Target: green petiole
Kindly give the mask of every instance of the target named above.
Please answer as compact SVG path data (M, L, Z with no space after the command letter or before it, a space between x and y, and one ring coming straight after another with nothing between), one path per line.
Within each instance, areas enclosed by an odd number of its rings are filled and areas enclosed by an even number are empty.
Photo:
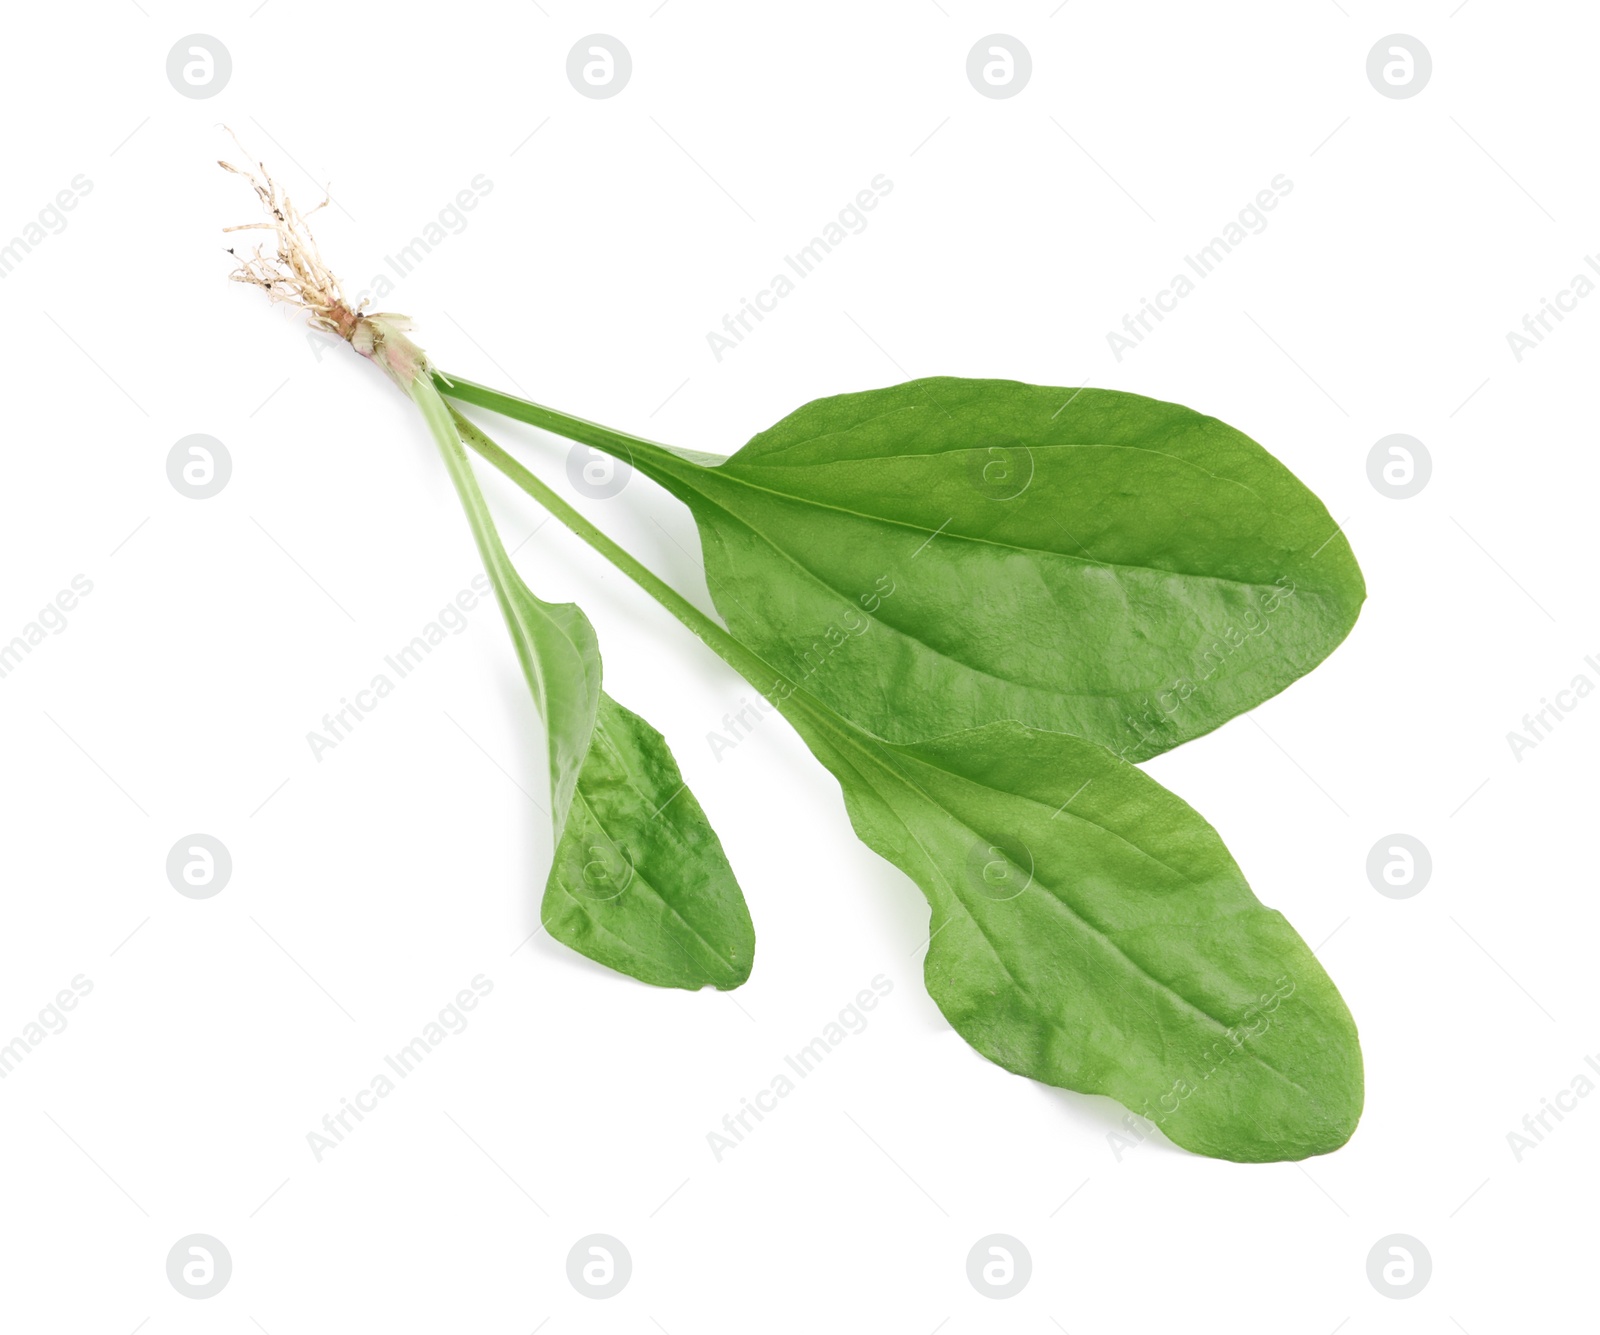
M670 585L658 577L460 413L446 407L462 441L517 484L568 529L622 571L734 669L767 695L790 683ZM481 392L482 398L461 394L462 399L489 406L488 399L502 396L473 385L474 394ZM582 420L552 413L566 422L577 424ZM464 383L451 381L453 388L462 388ZM618 434L596 427L596 433ZM767 679L770 685L762 687L761 679Z

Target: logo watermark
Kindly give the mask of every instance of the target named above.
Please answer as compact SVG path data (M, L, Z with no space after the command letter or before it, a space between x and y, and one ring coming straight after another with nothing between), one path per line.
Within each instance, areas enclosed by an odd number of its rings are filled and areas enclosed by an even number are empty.
M353 697L342 697L339 708L323 716L320 729L309 730L305 738L313 756L320 765L325 754L349 739L356 729L396 688L398 682L411 675L438 646L468 629L467 615L493 592L488 577L481 573L470 579L471 588L462 590L406 644L383 659L388 671L374 674L367 686L356 691Z
M355 295L355 305L358 310L366 308L371 302L384 300L395 291L400 281L412 274L426 258L451 238L465 232L472 222L469 216L493 190L495 183L485 173L479 173L418 229L406 244L383 258L388 270L378 272ZM308 330L306 336L314 357L320 363L324 349L336 349L344 346L344 341L334 334L319 330Z
M231 853L221 841L209 834L195 833L178 840L169 852L166 865L169 882L179 894L192 899L207 899L219 893L230 881L232 869Z
M1180 712L1185 705L1249 639L1261 636L1269 629L1269 619L1294 596L1297 586L1288 576L1279 576L1268 596L1255 598L1257 606L1247 609L1240 617L1209 636L1209 641L1201 650L1194 674L1181 677L1156 694L1154 700L1141 696L1124 719L1135 738L1118 751L1119 758L1126 760L1129 752L1150 744L1164 745L1170 740L1160 725Z
M1381 39L1368 52L1366 67L1369 83L1383 96L1393 99L1407 99L1420 93L1430 80L1432 69L1431 53L1416 37L1396 32Z
M1285 974L1277 980L1271 993L1264 993L1247 1009L1239 1022L1229 1027L1220 1038L1202 1053L1194 1072L1194 1080L1180 1078L1156 1100L1155 1109L1147 1098L1137 1113L1130 1112L1122 1119L1126 1133L1115 1131L1107 1132L1107 1142L1117 1162L1129 1151L1145 1141L1154 1130L1177 1111L1251 1039L1260 1038L1272 1025L1271 1015L1295 992L1295 982Z
M1369 881L1378 893L1388 898L1398 900L1413 897L1423 890L1431 879L1432 866L1431 855L1423 842L1410 834L1394 833L1378 840L1368 854L1366 868Z
M1551 738L1557 729L1595 689L1594 681L1585 673L1579 672L1572 678L1567 687L1556 691L1553 700L1542 696L1540 709L1524 715L1521 730L1511 729L1505 737L1514 758L1520 765L1526 754ZM1600 676L1600 661L1593 655L1587 655L1584 660L1585 666Z
M616 1296L628 1284L632 1271L631 1253L619 1239L607 1234L591 1234L575 1242L567 1257L566 1270L569 1281L577 1292L591 1299L606 1299Z
M67 1014L77 1008L82 999L92 992L94 983L80 972L37 1013L37 1017L24 1025L15 1037L0 1047L0 1080L9 1077L28 1054L50 1037L64 1032L68 1025Z
M632 458L619 459L591 445L575 441L568 452L566 470L569 482L578 493L595 500L609 499L619 494L625 488L633 473Z
M176 491L187 498L199 500L208 499L220 493L231 479L231 455L223 443L214 437L204 434L192 434L177 440L167 455L166 470L169 481Z
M221 41L211 35L196 33L182 38L172 46L166 58L166 73L171 86L184 97L200 100L208 99L222 92L231 78L232 67L231 54Z
M992 1234L978 1240L969 1252L966 1268L969 1280L975 1290L987 1298L1004 1299L1016 1296L1030 1281L1032 1269L1031 1254L1021 1241L1010 1235Z
M851 608L828 626L801 656L802 671L795 678L768 692L758 692L758 702L742 697L740 710L723 715L722 730L710 729L705 737L714 758L720 761L774 712L779 703L811 679L830 662L835 654L852 640L866 634L874 622ZM899 587L890 574L879 575L871 589L859 596L858 601L867 612L876 612Z
M1386 1236L1374 1244L1367 1258L1367 1273L1373 1288L1386 1297L1396 1299L1410 1298L1421 1292L1431 1277L1431 1255L1421 1241L1411 1235L1395 1234Z
M74 210L82 198L93 191L93 182L83 174L78 174L60 190L10 240L0 247L0 280L8 277L26 256L51 236L59 235L66 230L69 222L67 214Z
M70 625L67 614L77 609L79 600L92 592L95 586L84 574L72 576L68 587L62 589L8 642L0 642L0 680L14 673L21 663L50 637L62 634Z
M1431 455L1423 443L1415 437L1404 434L1391 434L1378 440L1369 451L1366 464L1367 474L1374 489L1389 499L1403 500L1412 498L1423 490L1431 477Z
M1580 1103L1596 1090L1596 1079L1600 1077L1600 1055L1586 1054L1583 1060L1589 1071L1580 1071L1572 1077L1567 1086L1547 1098L1542 1098L1539 1109L1524 1116L1520 1131L1515 1129L1507 1133L1507 1143L1515 1161L1520 1163L1526 1154L1540 1147L1565 1119L1566 1115L1578 1110Z
M979 39L969 51L966 62L967 77L973 88L984 97L995 99L1008 99L1020 93L1030 80L1032 70L1031 55L1027 47L1015 37L1007 34L995 33Z
M371 1077L366 1086L348 1098L341 1098L339 1108L323 1117L320 1130L307 1132L306 1141L315 1161L320 1163L327 1153L341 1146L349 1134L388 1097L449 1037L463 1032L468 1026L467 1013L473 1011L494 989L493 981L480 973L445 1006L405 1045L383 1058L384 1068Z
M1124 315L1121 332L1107 331L1106 340L1115 360L1120 363L1126 353L1136 349L1168 315L1176 311L1180 302L1197 290L1198 282L1212 275L1226 258L1250 237L1265 231L1269 222L1267 215L1294 189L1294 183L1281 172L1255 195L1253 201L1245 206L1204 246L1181 260L1188 272L1180 270L1153 299L1141 297L1136 312Z
M232 1266L231 1254L220 1240L208 1234L196 1233L180 1239L174 1244L167 1257L166 1272L173 1288L187 1298L206 1299L214 1296L224 1288L231 1278Z
M825 258L852 236L865 231L869 221L867 215L894 189L894 183L881 172L814 235L808 243L781 260L788 272L779 271L753 298L741 297L735 313L722 317L722 332L708 331L705 337L714 360L720 363L726 353L736 349L768 315L777 310L779 302L797 290L797 282L810 276Z
M708 1131L706 1140L715 1161L720 1163L725 1155L740 1146L760 1123L798 1088L798 1083L811 1075L827 1057L851 1036L865 1031L868 1026L868 1016L893 989L894 983L881 973L871 980L870 987L862 989L811 1041L783 1059L785 1068L772 1076L767 1085L749 1097L741 1099L739 1108L723 1117L720 1130Z
M586 98L601 100L611 98L623 90L631 78L632 68L631 56L625 45L613 35L595 33L580 39L569 51L566 62L566 74L573 88Z
M1522 331L1512 330L1507 332L1506 341L1515 361L1520 363L1527 354L1541 345L1557 324L1564 322L1566 315L1576 311L1579 301L1596 291L1595 281L1580 270L1569 281L1567 287L1558 290L1554 299L1540 296L1535 313L1525 314L1522 320ZM1593 255L1584 255L1581 261L1600 276L1600 259Z

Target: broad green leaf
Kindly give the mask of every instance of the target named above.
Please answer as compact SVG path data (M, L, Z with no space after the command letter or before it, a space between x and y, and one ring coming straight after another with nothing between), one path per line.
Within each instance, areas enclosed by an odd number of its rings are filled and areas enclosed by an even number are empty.
M1259 904L1216 832L1194 810L1135 767L1090 740L1004 722L915 743L883 742L791 682L631 558L469 423L464 439L639 583L774 703L840 783L852 825L864 842L915 880L931 906L925 977L929 992L956 1030L982 1054L1007 1069L1059 1087L1111 1096L1155 1123L1177 1144L1203 1154L1244 1161L1297 1159L1334 1150L1349 1137L1361 1113L1364 1081L1356 1028L1333 983L1282 915Z
M600 654L593 627L577 605L541 602L523 583L500 541L447 408L425 381L415 396L447 459L537 707L546 723L555 849L540 916L551 936L600 963L651 984L696 989L709 984L723 990L737 987L749 977L755 935L746 906L715 832L682 777L660 732L603 692Z
M907 746L881 742L799 696L779 707L841 786L857 836L917 882L932 908L924 976L929 993L954 1028L984 1056L1013 1072L1068 1089L1108 1095L1157 1124L1173 1142L1199 1153L1242 1161L1299 1159L1337 1149L1351 1136L1362 1109L1362 1066L1355 1024L1332 982L1285 917L1259 903L1214 829L1188 805L1139 770L1086 740L1003 722Z
M1231 426L1183 407L1122 392L1042 387L1012 381L935 378L813 401L714 465L466 382L440 383L446 393L596 445L630 461L688 504L700 529L712 599L732 633L829 706L882 737L905 741L1007 719L1088 738L1135 762L1213 729L1278 692L1327 657L1354 624L1366 590L1350 547L1323 504L1269 453Z

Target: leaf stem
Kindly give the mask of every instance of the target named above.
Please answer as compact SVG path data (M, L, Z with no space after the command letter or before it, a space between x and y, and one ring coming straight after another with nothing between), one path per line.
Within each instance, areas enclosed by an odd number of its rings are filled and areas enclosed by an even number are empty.
M882 741L849 723L805 689L783 675L632 556L454 408L449 411L461 440L511 479L570 530L629 577L750 684L795 728L807 745L849 793L849 787L841 765L860 774L872 769L904 785L907 775L887 759Z
M548 697L549 690L539 656L531 646L537 634L527 618L536 617L544 623L553 625L550 606L534 596L522 580L505 549L467 455L458 426L459 419L438 392L425 370L407 381L394 377L420 410L441 452L461 501L538 711L550 728L557 728ZM559 802L560 784L552 774L552 793Z
M648 472L681 470L685 458L667 446L516 397L470 380L434 372L434 387L443 395L552 432L568 439L599 448L606 453L640 465Z
M462 441L501 471L537 501L570 530L629 577L730 666L770 699L796 690L788 680L604 533L454 408L446 408ZM761 685L764 680L773 683L769 690ZM500 397L493 391L485 391L489 397ZM465 382L454 382L458 388Z
M455 399L541 429L593 447L628 464L668 489L675 490L670 480L679 479L706 466L723 463L722 457L697 450L677 450L667 445L574 416L473 381L434 371L434 388L448 399Z
M512 569L510 561L464 450L452 412L427 377L420 376L407 387L407 391L420 410L442 454L465 511L482 559L493 575L502 576Z
M886 755L886 743L845 720L801 686L787 678L619 546L453 407L450 412L462 441L505 474L585 542L638 584L729 666L747 680L797 731L801 738L849 794L848 770L864 777L871 770L907 785L907 774Z

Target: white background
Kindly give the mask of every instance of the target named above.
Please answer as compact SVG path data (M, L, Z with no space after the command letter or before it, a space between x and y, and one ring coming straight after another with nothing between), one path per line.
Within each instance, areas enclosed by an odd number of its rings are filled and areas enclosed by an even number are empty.
M16 234L78 173L93 190L0 284L7 407L0 513L0 639L9 639L79 573L94 590L0 685L4 843L0 1043L81 973L94 991L0 1083L5 1328L70 1332L616 1331L937 1330L1502 1331L1591 1322L1599 1096L1584 1101L1518 1162L1506 1138L1600 1051L1594 999L1593 697L1518 762L1506 734L1600 655L1594 609L1594 385L1600 300L1579 307L1519 364L1505 334L1579 272L1600 231L1592 152L1600 15L1577 3L887 3L348 4L95 2L7 7L0 73L7 134L0 239ZM704 739L750 691L625 581L494 476L484 485L537 593L580 600L599 629L610 691L664 731L743 883L760 937L753 979L734 995L653 991L530 935L548 862L539 723L489 605L319 764L305 737L479 569L442 466L413 411L372 368L226 277L221 226L255 216L243 184L215 169L227 123L308 208L332 184L318 237L354 291L481 172L493 190L381 305L409 313L438 364L645 435L724 453L811 397L938 373L1129 389L1211 412L1259 439L1328 502L1365 570L1371 597L1348 643L1284 696L1148 767L1217 825L1257 891L1316 946L1362 1028L1368 1109L1348 1147L1302 1166L1208 1162L1155 1141L1115 1156L1116 1106L1019 1080L980 1059L944 1024L919 981L927 909L912 884L852 838L835 783L776 718L718 762ZM720 364L705 337L879 172L895 184L870 221ZM879 973L895 990L850 1040L720 1164L705 1137ZM479 972L495 986L460 1032L319 1163L305 1139ZM1280 172L1293 193L1139 348L1116 361L1105 337ZM679 505L641 478L587 512L705 606L694 528ZM974 1240L1001 1231L1026 1243L1034 1279L1009 1302L975 1293L964 1266ZM571 1244L598 1231L624 1240L634 1277L611 1301L581 1297L564 1275ZM964 74L972 44L998 30L1028 45L1033 79L1014 99L981 98ZM567 51L596 31L627 44L634 76L612 100L581 98L564 76ZM194 1231L222 1239L235 1269L219 1296L194 1302L167 1283L167 1250ZM181 898L165 877L168 849L194 831L222 840L235 869L216 898ZM1370 47L1399 31L1432 51L1433 79L1415 99L1382 98L1364 72ZM1395 831L1424 841L1435 870L1416 898L1387 900L1366 879L1368 850ZM1425 442L1434 476L1415 499L1389 500L1367 481L1368 450L1393 431ZM1368 1250L1392 1232L1422 1239L1435 1268L1420 1296L1396 1302L1367 1281ZM172 444L197 431L226 443L233 477L212 500L186 499L165 474ZM168 50L196 31L227 45L234 73L214 98L182 98L165 77ZM499 438L567 490L564 445L508 426Z

